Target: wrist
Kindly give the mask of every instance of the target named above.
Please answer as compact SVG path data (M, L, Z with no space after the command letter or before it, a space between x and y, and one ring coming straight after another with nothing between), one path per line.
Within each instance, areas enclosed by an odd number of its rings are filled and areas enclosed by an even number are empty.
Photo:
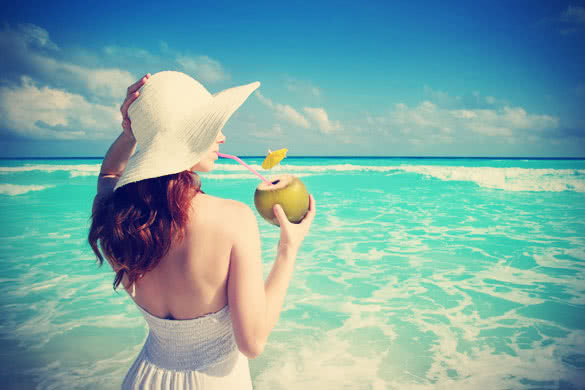
M290 244L285 244L279 243L277 248L278 254L282 255L286 257L295 258L298 252L299 248L300 247Z
M125 131L123 131L120 136L120 138L132 145L136 144L136 140L134 136Z

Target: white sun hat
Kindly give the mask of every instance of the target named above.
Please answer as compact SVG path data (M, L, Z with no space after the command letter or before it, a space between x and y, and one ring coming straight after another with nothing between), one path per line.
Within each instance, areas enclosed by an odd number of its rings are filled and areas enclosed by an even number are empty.
M200 161L203 155L215 141L219 132L231 116L261 84L257 82L231 88L212 95L196 80L184 73L173 71L164 71L152 75L139 90L139 97L129 106L128 113L138 149L130 159L114 190L129 183L176 173L189 169Z

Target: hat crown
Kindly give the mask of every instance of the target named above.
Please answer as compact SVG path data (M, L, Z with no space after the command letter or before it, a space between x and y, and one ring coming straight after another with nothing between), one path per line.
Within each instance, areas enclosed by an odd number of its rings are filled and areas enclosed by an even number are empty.
M150 77L147 83L140 88L138 97L130 106L128 112L133 132L138 144L143 147L150 145L156 136L168 142L176 141L174 137L184 129L185 122L190 120L200 109L211 101L213 97L198 81L181 72L165 71L154 74Z

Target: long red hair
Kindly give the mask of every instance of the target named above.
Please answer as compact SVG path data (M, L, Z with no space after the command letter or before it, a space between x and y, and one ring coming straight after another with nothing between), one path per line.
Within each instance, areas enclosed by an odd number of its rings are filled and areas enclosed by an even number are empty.
M199 176L188 170L179 173L140 181L124 185L97 204L92 215L92 221L88 237L89 243L101 266L105 258L109 261L116 273L113 285L116 290L125 274L132 285L139 276L151 270L157 266L161 258L167 254L173 242L182 240L189 217L190 206L192 199L200 190L201 184Z

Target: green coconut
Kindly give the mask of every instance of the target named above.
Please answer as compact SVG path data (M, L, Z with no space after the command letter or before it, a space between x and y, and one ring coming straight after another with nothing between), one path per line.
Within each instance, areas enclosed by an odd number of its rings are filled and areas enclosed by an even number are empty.
M289 174L277 175L271 178L271 185L264 182L260 183L257 188L254 195L254 202L257 210L263 218L274 225L279 226L278 221L273 211L273 207L276 203L281 205L289 221L293 223L299 223L303 219L307 212L309 207L309 196L305 186L301 180L294 176Z

